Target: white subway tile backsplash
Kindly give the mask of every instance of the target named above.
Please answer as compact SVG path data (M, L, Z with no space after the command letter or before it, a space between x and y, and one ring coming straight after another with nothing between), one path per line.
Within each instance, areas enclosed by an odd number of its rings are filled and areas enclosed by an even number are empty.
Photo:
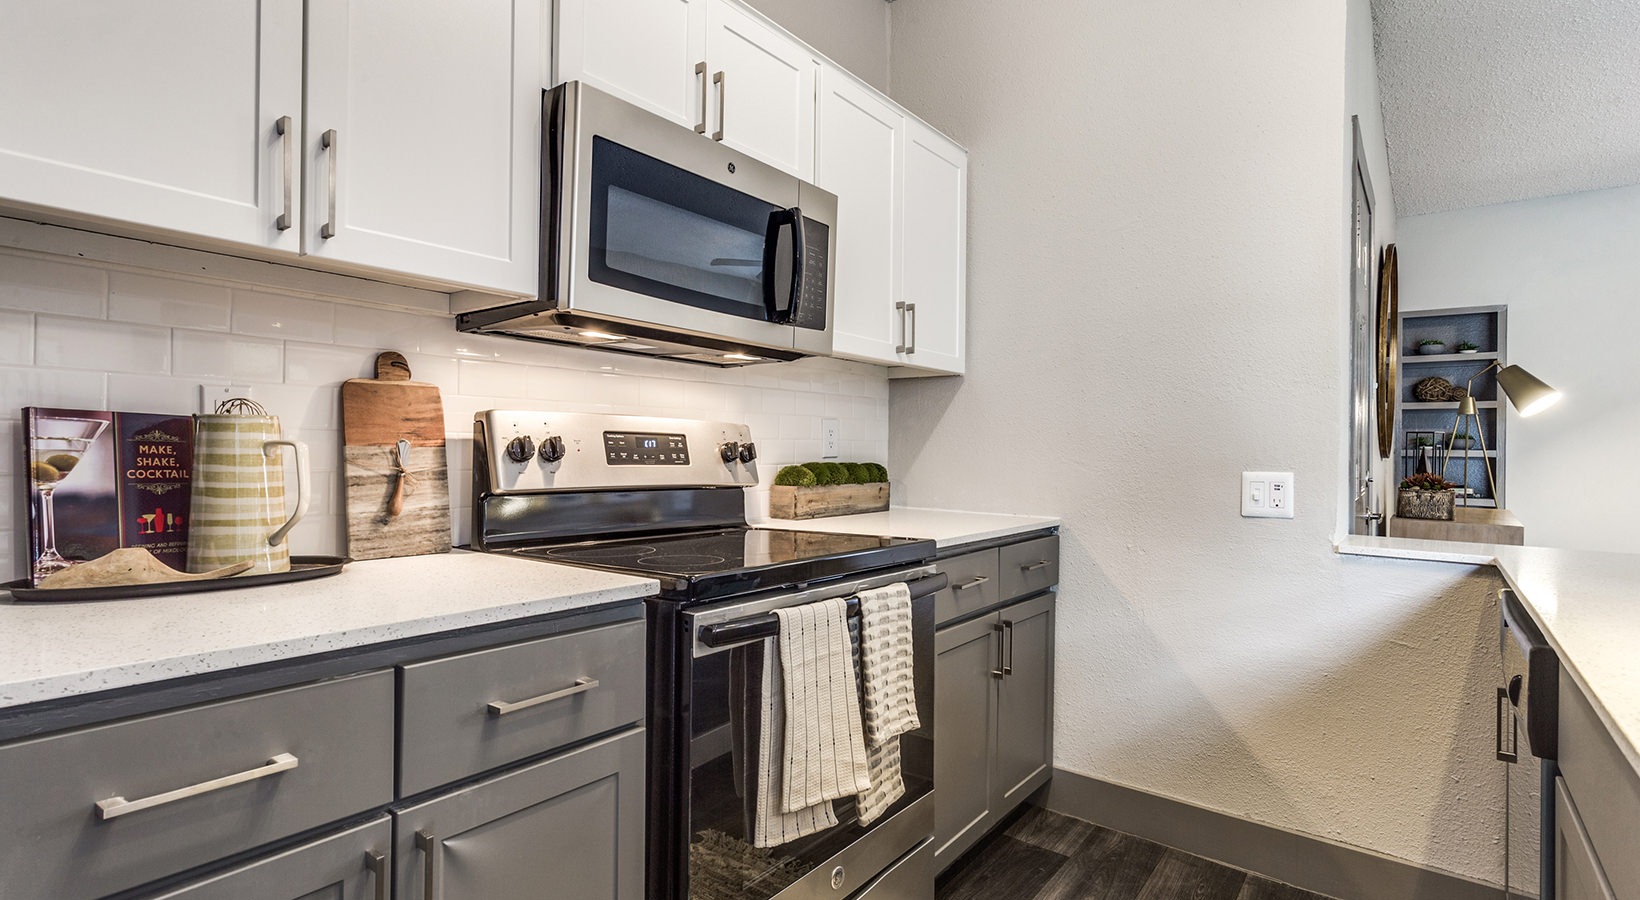
M15 415L20 408L30 406L99 409L105 409L105 374L100 372L9 367L0 367L0 414Z
M253 399L265 408L269 414L280 417L285 437L300 437L299 432L310 430L334 430L339 424L337 389L299 385L251 384L254 394Z
M0 311L0 364L30 365L33 361L34 335L34 322L31 313Z
M153 374L169 374L171 364L171 336L168 329L82 319L69 319L43 315L37 317L35 326L36 338L35 365L69 368L97 368L105 371Z
M529 368L518 364L499 362L462 359L458 361L458 392L463 395L517 398L530 397Z
M22 440L20 419L0 419L0 476L6 476L18 471L18 461ZM0 415L19 415L19 411L15 409L0 410ZM6 527L6 523L0 519L0 528Z
M107 400L109 408L117 410L182 415L190 415L199 411L201 382L191 379L166 376L151 376L122 373L108 373L107 378Z
M250 382L281 382L284 377L284 343L251 337L177 329L172 332L172 370L174 375L211 379L229 379L237 383Z
M551 404L586 403L589 399L588 384L593 377L587 373L559 367L529 366L526 379L526 390L530 398Z
M108 318L143 324L172 326L217 331L228 331L231 319L231 291L226 287L171 278L116 271L108 275Z
M0 308L99 318L104 317L109 278L103 270L89 266L0 253Z
M354 348L341 348L325 345L287 342L284 351L285 368L284 381L288 384L335 385L352 378L375 377L375 352Z
M337 305L334 314L334 344L377 350L395 350L404 354L421 353L453 355L458 345L469 337L455 330L453 319L448 317L424 316L366 307Z
M336 304L330 302L300 298L277 294L237 290L233 292L232 329L236 333L281 339L329 343L333 340Z

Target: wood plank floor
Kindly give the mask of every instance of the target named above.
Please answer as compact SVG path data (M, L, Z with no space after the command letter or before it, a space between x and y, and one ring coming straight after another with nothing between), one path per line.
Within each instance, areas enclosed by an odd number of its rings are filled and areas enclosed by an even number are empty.
M1192 855L1039 808L1028 806L1024 813L977 844L970 853L939 878L936 900L1199 900L1323 900L1327 898Z

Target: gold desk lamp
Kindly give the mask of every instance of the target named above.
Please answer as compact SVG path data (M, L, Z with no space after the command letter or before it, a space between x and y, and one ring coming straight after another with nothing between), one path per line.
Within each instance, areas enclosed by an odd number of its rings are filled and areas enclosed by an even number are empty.
M1495 361L1470 377L1465 387L1465 395L1459 403L1458 411L1446 450L1446 461L1442 466L1449 464L1456 437L1466 418L1472 423L1473 433L1480 444L1483 463L1494 503L1498 496L1493 471L1479 420L1477 407L1472 391L1474 380L1495 369L1499 369L1496 380L1499 387L1522 417L1530 417L1561 400L1561 393L1517 365L1506 366ZM1463 461L1463 505L1467 507L1469 496L1467 485L1469 455L1466 451Z

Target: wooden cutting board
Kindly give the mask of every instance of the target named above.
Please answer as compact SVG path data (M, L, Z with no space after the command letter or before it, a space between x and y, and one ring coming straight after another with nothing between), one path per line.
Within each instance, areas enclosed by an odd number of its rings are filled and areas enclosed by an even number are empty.
M340 389L345 471L348 556L358 560L448 552L450 548L451 521L444 421L441 395L436 385L414 382L404 355L387 351L377 355L375 379L348 379ZM410 448L401 476L398 441L408 440ZM402 476L403 484L396 514L394 496Z

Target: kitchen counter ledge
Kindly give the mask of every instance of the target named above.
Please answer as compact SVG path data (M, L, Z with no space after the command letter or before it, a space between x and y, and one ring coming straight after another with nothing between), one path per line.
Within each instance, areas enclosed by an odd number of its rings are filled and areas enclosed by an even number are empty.
M986 513L911 507L891 507L888 511L851 515L798 520L770 519L757 523L757 527L851 534L873 534L894 537L934 540L940 549L1025 534L1059 526L1060 518Z
M1547 548L1350 536L1335 546L1340 554L1490 565L1495 565L1559 656L1563 666L1587 698L1631 766L1640 774L1640 555Z
M571 612L655 595L659 585L654 580L457 549L445 554L354 562L333 577L259 587L111 601L69 602L19 602L0 592L0 710L158 682L552 614Z

